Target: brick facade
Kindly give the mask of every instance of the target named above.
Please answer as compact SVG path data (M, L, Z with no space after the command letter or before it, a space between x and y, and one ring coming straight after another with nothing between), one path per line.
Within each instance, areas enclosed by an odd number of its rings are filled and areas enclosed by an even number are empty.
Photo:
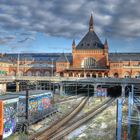
M140 54L135 54L131 53L125 54L114 54L116 60L113 59L114 56L109 57L109 53L108 50L109 48L107 40L105 40L104 44L101 43L98 37L94 31L93 18L92 16L91 16L89 24L89 31L85 36L76 47L75 41L73 41L72 46L72 60L68 67L60 67L60 65L67 65L61 61L61 64L59 65L60 62L57 63L56 67L57 71L59 68L58 74L60 70L61 71L61 75L69 77L114 77L125 78L127 77L136 78L140 77ZM82 67L82 65L87 58L92 58L95 59L96 63L96 65L93 65L91 64L92 67L88 66ZM87 64L90 63L91 59L89 59L89 63L88 61ZM118 61L117 58L122 60L120 60Z

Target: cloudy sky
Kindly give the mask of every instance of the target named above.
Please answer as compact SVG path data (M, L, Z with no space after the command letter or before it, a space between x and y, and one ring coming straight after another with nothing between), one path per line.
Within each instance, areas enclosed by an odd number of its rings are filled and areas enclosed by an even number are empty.
M139 0L0 0L0 52L4 53L13 52L71 52L71 44L73 39L75 39L77 44L84 35L88 32L88 28L89 18L92 12L94 18L95 30L103 43L106 37L109 43L110 52L140 52L140 4Z

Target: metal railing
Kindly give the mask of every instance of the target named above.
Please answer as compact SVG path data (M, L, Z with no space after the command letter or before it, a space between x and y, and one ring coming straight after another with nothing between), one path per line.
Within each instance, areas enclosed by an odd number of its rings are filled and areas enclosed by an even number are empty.
M1 76L0 78L0 82L5 82L20 81L24 80L27 81L25 80L30 81L55 81L53 82L57 81L55 82L68 81L84 82L104 83L122 83L124 84L127 83L125 84L130 83L140 83L140 79L134 78L111 78L107 77L101 78L95 78L85 77L87 78L83 77L66 77L52 76L54 77L48 76Z

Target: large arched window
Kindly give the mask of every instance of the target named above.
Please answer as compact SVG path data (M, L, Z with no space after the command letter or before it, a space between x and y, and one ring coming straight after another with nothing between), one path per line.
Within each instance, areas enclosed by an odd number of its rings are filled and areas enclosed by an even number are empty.
M92 68L96 66L96 60L94 58L90 57L88 58L84 58L81 64L81 68Z

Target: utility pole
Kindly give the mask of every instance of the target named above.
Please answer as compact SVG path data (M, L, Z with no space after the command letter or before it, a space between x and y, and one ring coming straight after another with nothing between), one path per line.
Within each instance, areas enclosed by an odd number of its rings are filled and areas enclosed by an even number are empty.
M131 117L132 111L133 99L134 89L134 85L132 85L131 88L131 92L129 92L128 103L128 130L127 139L130 140L131 138Z
M88 108L89 106L89 82L88 84Z
M51 76L53 77L53 57L52 60L52 71L51 74L52 72Z
M76 79L76 98L77 100L78 92L77 94L77 89L78 83Z
M28 132L28 123L29 119L28 121L29 117L29 111L28 113L29 104L29 89L27 85L26 90L26 113L25 117L26 121L26 132Z
M19 76L19 65L20 61L19 63L20 59L20 54L18 53L17 66L17 76Z

